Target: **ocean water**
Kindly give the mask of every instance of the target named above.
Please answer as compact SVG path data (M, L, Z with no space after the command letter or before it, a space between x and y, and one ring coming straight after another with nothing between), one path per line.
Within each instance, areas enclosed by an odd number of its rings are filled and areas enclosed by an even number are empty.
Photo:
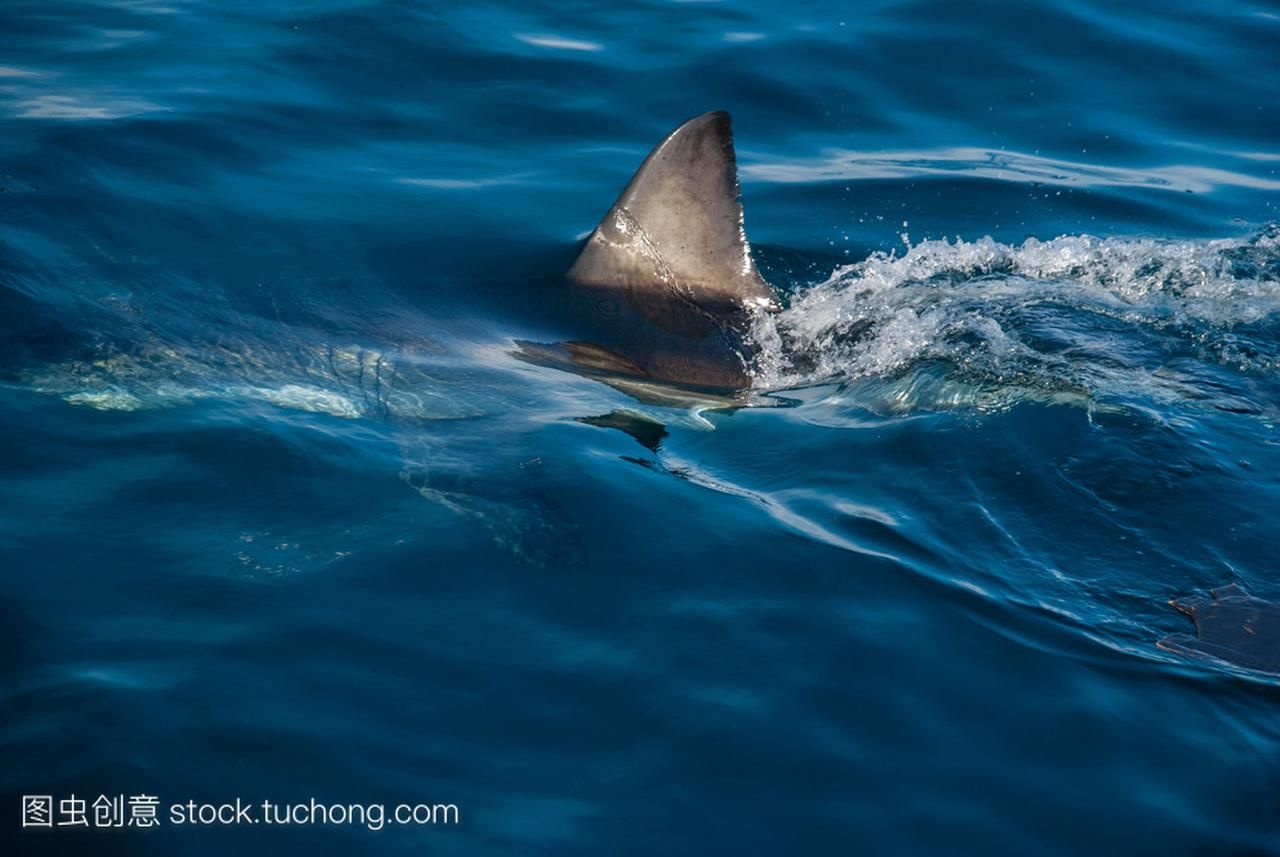
M0 9L0 742L4 854L389 854L1280 853L1280 678L1156 645L1195 629L1169 602L1235 583L1259 598L1280 601L1280 211L1280 7L1270 2L818 2L428 3L7 0ZM786 309L758 320L751 408L652 404L588 378L518 360L515 341L565 339L563 271L649 148L685 118L714 108L733 112L748 235ZM175 824L171 805L244 802L457 805L458 824ZM111 830L20 826L21 795L157 797L160 825Z

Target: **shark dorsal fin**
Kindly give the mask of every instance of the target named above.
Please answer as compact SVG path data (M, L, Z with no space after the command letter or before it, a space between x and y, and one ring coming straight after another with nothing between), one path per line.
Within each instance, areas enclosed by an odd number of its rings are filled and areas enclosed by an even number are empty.
M609 212L598 225L568 275L571 280L581 285L619 288L629 291L669 289L707 309L732 303L773 307L776 296L756 270L745 236L729 114L715 111L691 119L676 129L649 154Z

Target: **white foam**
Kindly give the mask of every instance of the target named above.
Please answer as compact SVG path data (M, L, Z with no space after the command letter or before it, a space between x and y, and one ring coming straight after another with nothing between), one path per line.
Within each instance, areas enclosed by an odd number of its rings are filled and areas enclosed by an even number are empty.
M69 404L89 407L97 410L130 412L138 410L146 406L139 398L128 392L116 389L98 391L87 391L67 394L64 398Z
M753 335L760 351L755 369L756 387L769 390L862 379L905 379L908 370L929 363L943 364L951 380L1009 388L1023 383L1054 396L1070 391L1101 395L1136 386L1149 386L1150 366L1124 364L1152 336L1180 338L1209 360L1254 373L1280 369L1274 347L1242 347L1236 328L1280 314L1280 230L1273 229L1251 240L1186 241L1068 236L1010 246L986 237L976 241L931 240L908 246L905 253L876 253L862 261L836 268L826 280L803 291L779 314L758 313ZM930 389L935 404L968 403L960 386ZM1071 314L1103 315L1112 321L1102 331L1097 323L1071 328ZM913 388L928 384L918 377L906 379ZM1056 338L1055 347L1044 347L1045 337Z
M363 409L346 397L333 391L307 385L293 384L286 384L276 388L262 387L245 388L247 396L259 398L279 407L324 414L351 419L358 418L363 415Z

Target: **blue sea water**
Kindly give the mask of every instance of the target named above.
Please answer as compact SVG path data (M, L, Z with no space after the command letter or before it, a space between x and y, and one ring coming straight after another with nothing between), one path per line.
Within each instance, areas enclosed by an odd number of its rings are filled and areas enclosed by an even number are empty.
M1156 646L1194 628L1167 602L1231 583L1280 600L1280 230L1280 6L1270 2L818 2L428 3L7 0L0 8L0 727L3 854L381 854L1280 853L1280 680ZM594 380L517 360L515 341L564 339L563 271L649 148L682 120L712 108L732 111L752 251L787 307L756 325L755 406L730 410L647 403ZM169 805L244 801L457 804L459 825L174 825ZM21 829L19 796L158 796L156 829ZM614 413L651 426L641 440L588 418Z

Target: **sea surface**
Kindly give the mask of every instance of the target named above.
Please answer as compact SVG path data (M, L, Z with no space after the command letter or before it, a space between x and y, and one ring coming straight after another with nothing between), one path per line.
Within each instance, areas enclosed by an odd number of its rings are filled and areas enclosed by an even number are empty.
M1261 599L1280 601L1280 5L1266 1L419 3L5 0L0 12L0 854L1280 854L1280 677L1156 645L1195 628L1168 603L1234 583ZM750 407L650 403L588 378L518 360L515 342L566 339L563 272L650 147L684 119L714 108L732 112L752 253L787 307L758 321ZM459 824L175 825L171 804L244 802L457 805ZM20 795L75 799L158 797L156 828L21 828Z

